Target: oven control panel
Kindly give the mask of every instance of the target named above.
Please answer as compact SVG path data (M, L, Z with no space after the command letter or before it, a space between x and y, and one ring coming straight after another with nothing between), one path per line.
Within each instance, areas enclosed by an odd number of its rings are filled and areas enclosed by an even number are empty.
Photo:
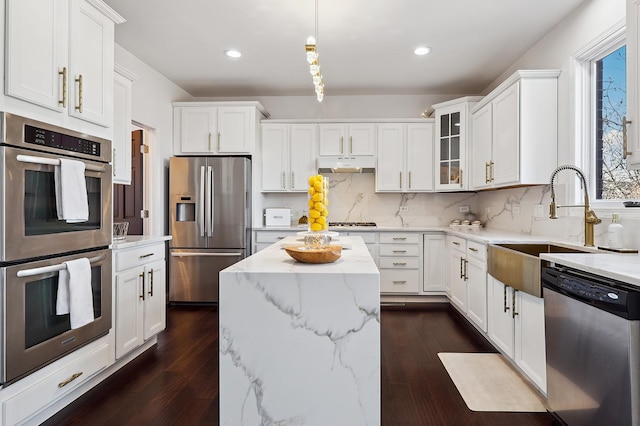
M43 146L61 149L67 151L76 152L94 156L100 157L101 153L101 146L99 142L92 141L85 139L49 130L28 125L24 126L24 134L25 142Z

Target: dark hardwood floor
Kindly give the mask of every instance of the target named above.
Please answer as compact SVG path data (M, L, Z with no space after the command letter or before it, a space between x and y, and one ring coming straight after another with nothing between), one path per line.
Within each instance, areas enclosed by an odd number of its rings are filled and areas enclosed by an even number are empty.
M183 307L168 308L167 330L160 334L158 344L47 421L44 425L217 425L219 409L218 386L218 315L216 307ZM438 352L491 352L492 347L444 303L417 309L383 309L381 316L382 386L382 426L465 425L518 426L535 425L553 425L553 417L547 413L495 413L470 411L453 384L438 357Z

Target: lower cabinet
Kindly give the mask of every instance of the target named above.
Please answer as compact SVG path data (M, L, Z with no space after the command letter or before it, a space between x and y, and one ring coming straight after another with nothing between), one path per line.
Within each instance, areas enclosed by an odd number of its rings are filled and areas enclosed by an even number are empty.
M263 231L254 231L254 241L252 253L253 254L269 246L274 243L282 240L290 236L295 236L298 232L306 230L302 228L298 231L287 231L283 230Z
M546 393L546 366L544 320L544 305L542 299L517 290L488 275L488 290L489 294L488 303L488 336L492 343L502 352L514 360L516 364L542 391Z
M379 255L380 287L381 293L402 293L417 294L420 290L422 286L421 280L422 274L422 243L421 234L417 233L395 233L381 232L379 235Z
M120 358L127 353L143 344L146 340L163 330L166 325L166 278L165 245L162 243L128 249L115 250L115 315L116 359Z
M428 293L436 292L441 293L446 291L446 254L445 250L446 244L446 238L444 233L430 233L423 235L423 292Z

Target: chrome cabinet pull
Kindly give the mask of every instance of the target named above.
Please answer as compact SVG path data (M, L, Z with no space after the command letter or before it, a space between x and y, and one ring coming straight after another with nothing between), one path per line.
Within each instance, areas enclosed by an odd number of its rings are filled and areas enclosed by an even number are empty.
M295 172L293 171L291 171L291 189L294 189L295 187Z
M399 188L402 189L402 171L400 171L399 174Z
M459 181L460 187L463 187L463 172L464 171L460 170L459 175Z
M489 166L489 162L485 162L485 183L488 183L489 181L489 174L488 170Z
M408 189L411 189L412 188L411 179L411 171L409 171L408 174Z
M406 250L394 250L391 252L396 253L406 253Z
M145 299L145 276L144 272L138 276L142 278L141 285L141 293L139 297L144 301Z
M284 236L277 236L277 239L281 240L282 239L287 238Z
M515 289L512 289L512 309L513 307L512 314L512 318L515 318L518 314L518 312L516 310L516 293L519 291Z
M623 116L622 120L623 142L623 159L626 159L628 155L632 155L633 153L629 151L628 150L628 145L627 126L628 124L632 124L632 121L626 119L626 116Z
M468 262L465 258L464 260L464 280L467 281L468 281Z
M68 107L67 106L67 68L63 67L62 71L59 71L59 75L62 76L62 100L59 100L59 104L64 108Z
M116 176L116 148L113 148L112 156L113 170L113 176Z
M208 134L208 151L211 151L212 149L212 144L211 146L212 140L212 135L210 131Z
M59 383L57 387L62 388L78 378L84 373L82 372L77 372L79 373L74 373L71 377Z
M353 147L352 136L350 136L349 139L350 146L349 149L349 153L350 155L353 151Z
M407 281L405 280L397 280L399 281L394 280L393 282L392 280L393 284L400 285L406 284Z
M153 297L153 284L154 278L153 280L154 275L153 272L154 272L152 268L149 272L150 284L150 290L148 293L150 297Z
M219 153L221 149L221 132L218 132L217 145L217 149Z
M505 285L503 285L503 305L504 311L502 312L506 313L506 312L511 309L507 306L507 286Z
M75 80L76 83L78 83L78 105L75 106L75 111L76 109L79 113L83 113L83 77L81 73Z
M460 258L460 279L463 279L464 278L463 269L463 260L465 259Z
M393 237L393 240L406 240L406 237Z
M494 164L495 164L491 159L490 164L490 182L494 182Z
M285 171L282 171L281 174L282 174L282 178L281 187L282 189L286 189L286 178Z
M405 266L406 264L406 262L393 262L393 265L396 266Z

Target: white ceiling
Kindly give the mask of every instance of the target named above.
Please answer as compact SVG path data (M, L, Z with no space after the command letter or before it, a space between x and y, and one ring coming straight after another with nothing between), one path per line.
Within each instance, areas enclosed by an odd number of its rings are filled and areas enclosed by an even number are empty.
M318 49L326 95L402 94L479 94L537 41L585 0L439 0L318 0ZM275 96L282 95L315 95L305 57L304 43L307 37L314 34L315 0L104 0L128 21L116 27L116 42L195 97ZM244 58L232 60L223 55L223 50L235 47L244 52ZM421 58L413 54L414 47L422 44L430 46L433 52Z

